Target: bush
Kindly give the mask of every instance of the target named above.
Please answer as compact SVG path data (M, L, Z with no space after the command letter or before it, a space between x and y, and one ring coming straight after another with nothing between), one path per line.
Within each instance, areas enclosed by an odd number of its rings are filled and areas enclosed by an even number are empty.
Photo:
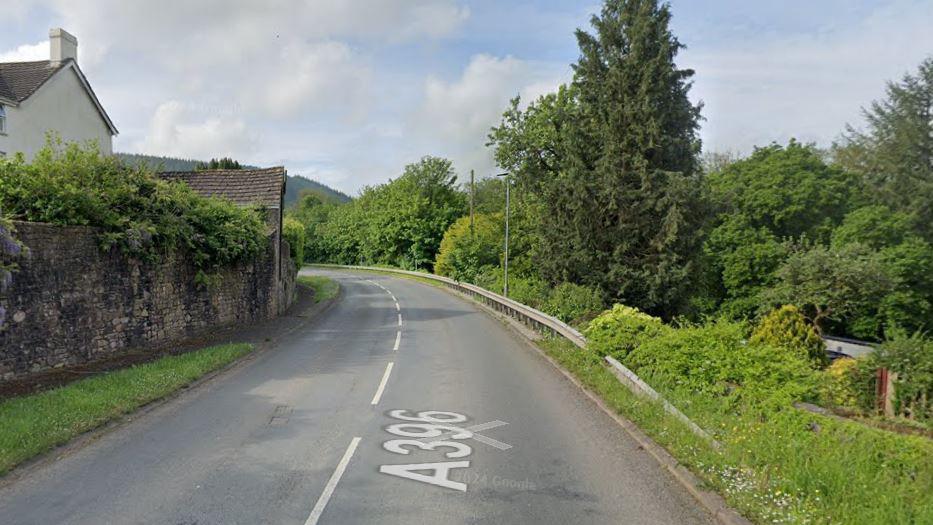
M589 349L601 355L610 355L621 361L644 341L657 336L667 328L660 319L646 314L635 308L618 304L592 320L584 330L584 334L587 338Z
M782 348L794 353L799 357L810 360L815 366L825 366L828 362L825 344L814 328L806 320L797 307L790 305L786 305L772 311L761 320L751 335L750 342L767 344L775 347Z
M868 389L868 384L860 380L861 378L859 363L856 359L846 358L841 358L834 361L825 371L822 396L824 405L860 411L866 408L863 404L864 391Z
M892 339L884 342L871 358L874 366L886 368L897 374L895 386L896 403L898 412L910 418L929 422L933 421L933 340L925 338L920 334L908 336L898 334Z
M307 241L306 229L302 223L295 219L287 216L283 221L283 236L289 243L292 258L297 268L301 268L305 260L305 245Z
M598 290L570 283L562 283L551 290L548 298L542 309L547 313L556 317L565 322L577 324L588 320L599 313L603 308L602 298Z
M515 276L510 274L509 279L509 292L508 297L513 300L540 310L549 298L549 288L546 282L534 277ZM496 293L502 294L504 286L504 274L502 268L486 267L476 278L474 284Z
M718 320L703 324L659 331L654 337L643 337L637 347L628 354L624 363L654 386L695 396L715 396L726 398L728 406L742 405L755 410L771 410L788 406L795 401L816 399L819 374L812 369L807 360L794 353L781 351L768 344L746 342L747 327L746 323Z
M470 216L462 217L453 223L444 234L436 260L434 269L436 274L449 277L458 281L472 282L483 267L498 265L503 248L503 233L500 226L501 220L500 216L489 214L476 214L472 233L470 226Z
M188 250L198 271L198 281L204 283L210 275L225 266L250 259L262 252L266 242L266 226L258 209L241 208L226 201L199 196L183 183L161 181L143 167L126 168L114 157L101 156L96 146L63 145L61 141L50 139L46 147L39 151L31 163L27 163L22 155L0 159L0 206L12 219L63 225L86 225L101 228L100 241L102 249L117 247L129 256L153 263L166 251L181 248Z

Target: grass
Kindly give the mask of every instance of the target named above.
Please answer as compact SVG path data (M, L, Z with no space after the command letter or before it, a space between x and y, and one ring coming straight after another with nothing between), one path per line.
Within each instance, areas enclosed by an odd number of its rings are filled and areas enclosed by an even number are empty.
M326 277L320 276L298 276L297 281L301 284L307 286L313 289L315 303L334 298L338 294L339 286L337 282Z
M67 442L79 435L107 423L144 405L172 393L208 373L224 366L251 351L253 347L248 344L229 344L210 347L181 355L164 357L154 361L99 375L44 392L13 398L0 402L0 476L22 462Z
M707 402L686 392L664 391L666 397L723 443L723 451L716 452L655 404L636 397L607 370L594 353L583 351L563 340L546 340L540 343L544 350L606 401L609 406L631 420L725 498L735 508L757 523L845 523L860 524L933 523L933 441L920 437L899 435L788 408L774 413L752 417L726 412L714 401Z

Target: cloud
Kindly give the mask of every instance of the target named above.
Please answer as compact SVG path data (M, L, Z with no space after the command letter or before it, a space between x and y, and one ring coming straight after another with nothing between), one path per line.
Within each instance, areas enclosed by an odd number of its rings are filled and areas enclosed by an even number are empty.
M255 133L251 133L243 120L232 115L217 114L205 116L195 108L173 100L161 104L152 115L146 137L137 143L134 148L137 152L186 158L204 159L227 156L237 157L254 152L258 149L259 140Z
M479 53L472 57L459 78L453 81L445 81L433 76L426 79L424 100L414 119L412 131L418 135L444 141L440 154L451 155L460 170L477 169L484 172L493 170L492 152L484 146L489 129L498 123L511 98L520 94L524 104L554 89L569 78L569 68L562 65L535 63L508 56L501 58Z
M792 137L826 146L841 132L847 122L859 122L859 108L882 96L885 80L893 80L914 69L933 49L933 34L930 30L931 16L928 1L898 1L871 11L850 23L832 25L814 31L773 33L741 42L723 41L712 47L705 47L701 40L683 53L678 62L696 70L694 98L705 100L703 135L705 149L749 151L754 145L766 145L772 141L784 142Z
M31 61L48 60L50 55L50 46L48 40L33 44L25 44L9 51L0 53L0 62L22 62Z
M248 91L247 100L257 100L260 107L276 118L299 118L308 110L325 111L329 113L346 113L357 115L363 112L371 76L371 72L345 43L328 41L308 45L296 43L282 47L276 61L266 74L259 73ZM284 63L286 67L276 67Z

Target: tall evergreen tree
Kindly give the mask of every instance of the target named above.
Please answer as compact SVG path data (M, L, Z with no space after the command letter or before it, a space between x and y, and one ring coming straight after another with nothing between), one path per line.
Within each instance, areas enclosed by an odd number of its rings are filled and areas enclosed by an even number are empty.
M863 175L870 199L881 203L896 211L903 211L913 215L918 229L929 241L933 241L933 56L921 62L916 74L906 74L900 82L888 82L885 98L862 110L867 126L863 131L849 126L841 144L837 144L834 151L837 162L849 169Z
M682 46L670 30L670 7L655 0L607 0L599 16L592 17L593 34L577 30L581 57L574 67L573 91L578 108L561 133L562 165L558 174L542 185L543 199L540 256L541 271L548 280L576 282L599 287L608 299L621 301L667 317L682 311L693 274L692 260L697 247L697 229L702 214L698 190L700 141L697 135L701 106L692 104L688 97L693 71L676 67L675 58Z

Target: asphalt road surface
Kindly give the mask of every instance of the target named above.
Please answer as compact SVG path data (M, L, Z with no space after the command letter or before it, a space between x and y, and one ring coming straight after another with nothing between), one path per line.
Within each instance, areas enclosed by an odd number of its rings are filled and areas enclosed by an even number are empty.
M55 460L26 472L0 490L0 524L283 524L424 523L693 524L713 521L663 469L574 386L509 329L468 302L423 283L382 275L314 270L339 280L342 289L340 301L317 319L281 339L276 348Z

